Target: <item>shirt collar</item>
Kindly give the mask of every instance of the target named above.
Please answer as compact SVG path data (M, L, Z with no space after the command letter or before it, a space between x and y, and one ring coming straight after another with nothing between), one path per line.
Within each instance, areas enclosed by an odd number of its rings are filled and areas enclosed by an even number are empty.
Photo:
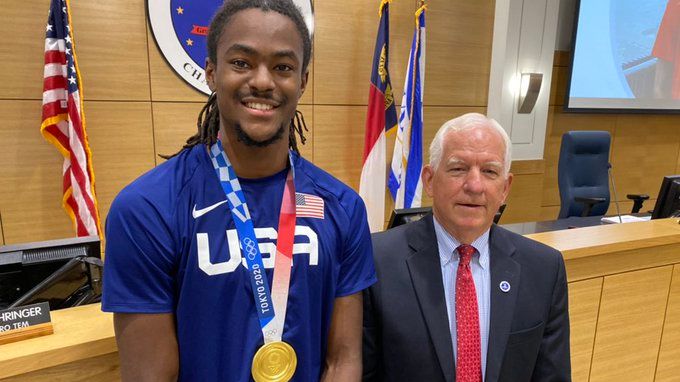
M441 225L433 215L433 219L439 252L440 260L442 267L453 261L458 261L459 256L456 250L461 243L448 232ZM471 243L471 244L479 254L479 264L484 269L488 268L489 260L489 239L490 227L480 236Z

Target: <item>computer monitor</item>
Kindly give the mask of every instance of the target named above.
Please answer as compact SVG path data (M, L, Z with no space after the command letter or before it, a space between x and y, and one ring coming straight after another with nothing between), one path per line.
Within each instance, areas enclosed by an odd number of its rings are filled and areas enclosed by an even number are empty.
M387 229L393 228L398 226L404 224L419 220L427 214L432 211L432 207L416 207L418 208L398 209L393 210L389 221ZM493 222L497 224L499 221L506 207L506 204L502 204L499 209L496 213L494 217Z
M396 209L393 210L388 224L387 229L393 228L404 224L419 220L426 215L431 212L431 207L416 207L418 208Z
M658 219L678 216L680 213L680 175L674 175L672 176L665 176L663 180L652 215L652 219Z
M98 301L101 295L101 264L100 239L96 236L83 237L30 243L15 245L0 246L0 309L48 301L51 310L76 306Z

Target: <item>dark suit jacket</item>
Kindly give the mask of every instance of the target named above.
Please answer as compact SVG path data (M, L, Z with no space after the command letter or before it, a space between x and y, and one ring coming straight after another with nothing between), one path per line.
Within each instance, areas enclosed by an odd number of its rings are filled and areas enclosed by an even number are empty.
M455 367L438 250L432 214L418 221L373 235L373 243L378 282L364 292L364 381L455 381ZM511 382L534 381L570 381L569 325L566 276L563 259L559 251L494 225L490 232L490 319L488 351L485 378L486 382L507 381ZM505 280L512 286L507 293L500 291L499 284Z

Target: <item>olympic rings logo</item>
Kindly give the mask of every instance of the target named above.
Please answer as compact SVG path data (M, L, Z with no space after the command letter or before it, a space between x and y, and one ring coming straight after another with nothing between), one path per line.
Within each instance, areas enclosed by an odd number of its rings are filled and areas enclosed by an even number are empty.
M247 237L242 240L242 246L249 260L254 260L257 254L257 250L256 247L257 243L252 240L251 238Z

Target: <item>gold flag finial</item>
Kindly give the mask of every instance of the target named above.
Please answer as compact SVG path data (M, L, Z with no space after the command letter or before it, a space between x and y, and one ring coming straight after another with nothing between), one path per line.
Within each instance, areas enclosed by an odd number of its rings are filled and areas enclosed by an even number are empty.
M382 15L383 9L385 5L392 2L392 0L382 0L379 7L378 14L379 18Z
M424 0L420 0L420 6L416 11L415 13L416 25L418 25L418 21L420 14L426 10L427 10L428 6L426 5Z

